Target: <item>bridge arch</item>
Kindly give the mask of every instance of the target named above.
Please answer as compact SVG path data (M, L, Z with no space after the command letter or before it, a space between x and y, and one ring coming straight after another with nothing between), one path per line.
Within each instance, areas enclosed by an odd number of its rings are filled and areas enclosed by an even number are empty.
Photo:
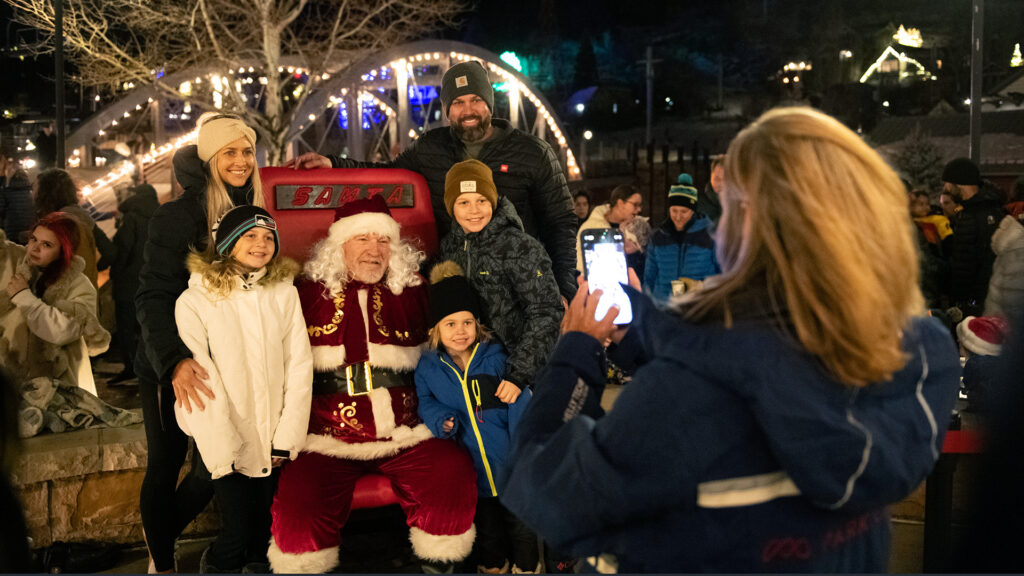
M324 125L335 120L345 111L358 109L361 115L367 106L377 106L386 116L390 144L405 149L412 138L431 127L447 123L440 110L432 110L433 114L421 114L421 121L414 119L409 97L410 87L439 87L444 73L451 66L460 62L474 60L481 62L489 71L492 83L503 85L508 95L509 119L512 125L549 141L562 159L570 179L580 179L580 169L561 123L552 106L525 76L491 52L467 43L443 40L426 40L396 46L353 63L320 87L316 93L310 95L296 115L292 129L297 135L294 142L296 152L319 151L323 143ZM347 149L354 158L363 159L362 131L347 129ZM312 130L319 122L321 130Z
M460 41L426 40L396 46L343 67L311 93L294 117L292 153L321 149L325 139L315 140L345 110L359 109L361 114L367 106L375 106L386 116L386 123L376 128L381 135L387 134L391 147L405 148L419 133L448 122L440 110L427 107L427 114L420 108L420 120L415 119L409 97L409 86L439 86L444 72L459 61L477 60L488 69L492 83L503 85L508 95L495 100L507 101L510 124L548 141L558 154L570 180L581 179L581 171L562 125L551 104L525 76L488 50ZM154 114L158 128L151 151L143 156L143 164L161 161L194 136L190 115L180 113L183 134L164 135L162 122L167 112L166 97L149 85L127 92L123 97L101 109L70 133L66 143L71 168L80 164L104 131L123 122L139 121L139 114ZM174 87L186 82L209 81L220 74L225 80L236 72L199 68L175 73L165 80ZM121 167L91 182L84 190L86 196L105 191L112 192L113 186L129 179L132 172L126 167ZM346 146L352 156L362 159L364 130L345 130ZM293 57L280 70L300 70ZM237 69L238 74L254 74L254 67ZM405 74L395 73L404 66Z

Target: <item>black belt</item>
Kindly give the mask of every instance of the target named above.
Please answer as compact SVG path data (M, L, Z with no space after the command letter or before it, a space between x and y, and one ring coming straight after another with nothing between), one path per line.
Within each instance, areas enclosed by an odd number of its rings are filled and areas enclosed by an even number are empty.
M315 372L313 380L313 394L317 395L344 392L352 396L368 394L374 389L407 386L414 386L413 374L409 372L397 372L389 369L376 366L371 366L369 362L363 362L330 372Z

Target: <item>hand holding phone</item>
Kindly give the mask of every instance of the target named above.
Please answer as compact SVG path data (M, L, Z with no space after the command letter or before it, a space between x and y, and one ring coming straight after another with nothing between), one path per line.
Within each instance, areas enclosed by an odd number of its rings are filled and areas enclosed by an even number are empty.
M584 275L589 285L590 292L601 290L602 294L595 313L595 319L601 321L613 304L619 308L619 313L614 322L618 325L629 324L632 320L632 312L629 299L622 286L628 282L628 273L623 236L620 230L609 228L584 229L580 236L583 253Z

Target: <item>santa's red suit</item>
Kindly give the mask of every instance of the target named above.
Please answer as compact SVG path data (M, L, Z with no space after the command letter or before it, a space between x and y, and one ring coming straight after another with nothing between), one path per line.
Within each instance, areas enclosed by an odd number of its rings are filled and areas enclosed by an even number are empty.
M427 288L422 278L409 269L396 281L394 249L391 267L380 282L368 286L351 279L330 295L322 282L301 279L298 288L314 357L314 390L308 434L302 454L283 468L273 505L272 537L268 554L274 572L299 573L326 572L337 566L340 532L349 515L356 479L371 472L389 477L406 516L414 552L422 559L435 562L456 562L469 554L476 533L472 523L476 504L475 473L467 453L453 441L435 439L417 415L418 402L412 377L427 335ZM345 240L368 231L398 239L398 228L383 202L364 200L346 204L320 249L339 248Z

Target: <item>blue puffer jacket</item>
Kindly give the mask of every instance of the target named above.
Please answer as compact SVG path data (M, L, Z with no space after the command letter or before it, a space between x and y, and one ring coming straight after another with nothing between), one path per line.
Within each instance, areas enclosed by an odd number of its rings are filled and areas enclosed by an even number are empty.
M669 218L654 232L648 245L643 286L652 293L655 300L659 302L666 302L672 294L671 282L680 278L687 278L701 280L721 272L715 253L714 242L708 230L711 221L708 217L698 212L691 218L682 231L677 231Z
M819 361L781 334L765 314L737 318L732 328L688 324L655 308L647 298L630 291L636 316L622 347L638 350L647 357L610 412L602 415L599 402L604 380L604 352L600 342L578 331L563 335L538 379L536 394L516 436L513 469L501 499L507 508L554 547L630 573L753 572L885 572L890 534L886 506L907 496L926 478L938 457L956 395L960 370L957 352L948 331L934 318L916 317L903 331L908 362L891 380L856 389L841 385L824 370Z
M415 372L420 417L437 438L456 437L471 453L477 474L478 495L486 497L497 496L507 474L511 440L530 400L532 393L529 388L524 389L513 405L505 404L493 396L503 377L506 355L502 346L496 342L481 342L476 347L466 372L460 372L456 364L447 353L437 350L425 352L421 357ZM444 420L455 417L455 425L450 433L443 433Z

